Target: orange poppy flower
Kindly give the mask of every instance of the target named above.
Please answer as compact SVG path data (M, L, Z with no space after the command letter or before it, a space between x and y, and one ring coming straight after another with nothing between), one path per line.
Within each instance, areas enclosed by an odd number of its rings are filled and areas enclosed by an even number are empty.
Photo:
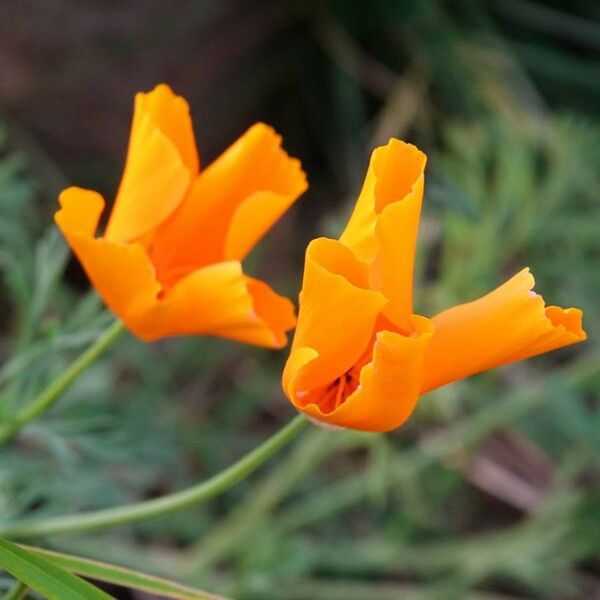
M269 347L280 347L286 344L286 332L295 325L294 309L291 301L278 295L263 282L244 275L241 262L246 255L308 186L298 160L289 157L281 147L281 139L272 128L260 123L253 126L206 169L200 170L188 104L165 85L158 85L151 93L137 93L127 158L123 176L103 237L94 237L105 203L99 193L75 187L67 188L59 197L61 208L55 215L56 222L96 288L112 311L122 319L131 331L144 340L153 340L173 334L209 334Z
M388 145L374 150L362 190L353 213L339 240L320 238L312 241L307 249L297 328L283 376L284 391L295 407L314 420L336 426L369 431L388 431L398 427L410 416L421 394L472 374L584 340L581 310L545 306L543 298L532 291L535 280L526 268L494 291L475 301L449 309L430 319L412 313L413 262L424 186L425 155L413 146L393 139Z

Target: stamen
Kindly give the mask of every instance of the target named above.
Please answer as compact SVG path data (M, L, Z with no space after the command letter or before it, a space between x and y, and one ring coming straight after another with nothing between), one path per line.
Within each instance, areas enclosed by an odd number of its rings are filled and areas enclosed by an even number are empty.
M359 386L359 378L360 370L353 367L348 371L331 383L326 389L323 396L322 409L332 412L342 405L345 401Z
M334 404L333 410L337 409L342 402L345 398L345 394L347 382L347 374L345 374L337 380L337 387Z

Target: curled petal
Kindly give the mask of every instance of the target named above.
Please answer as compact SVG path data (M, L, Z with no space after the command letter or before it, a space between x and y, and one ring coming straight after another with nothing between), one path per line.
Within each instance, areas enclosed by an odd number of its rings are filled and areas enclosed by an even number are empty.
M285 367L283 377L284 388L293 402L296 393L302 394L329 384L353 366L366 351L371 341L377 317L387 300L378 292L360 287L356 284L367 278L365 265L356 260L350 251L337 241L321 238L311 242L307 250L303 285L300 297L299 316L290 358ZM315 359L300 365L297 352L304 357L311 355Z
M370 268L370 279L371 287L382 292L389 301L384 310L385 316L402 332L408 335L411 331L411 316L413 312L413 279L415 254L423 190L423 182L422 177L412 191L400 202L393 203L385 207L377 219L375 234L379 245Z
M319 353L314 348L304 346L300 347L293 347L287 360L284 369L282 377L282 387L286 395L295 406L302 403L298 400L310 393L306 390L299 390L297 381L304 368L319 357Z
M184 99L174 94L167 85L159 85L152 92L136 94L133 120L125 169L106 232L108 241L127 242L138 240L153 230L177 208L183 199L192 179L198 169L198 159L188 105Z
M414 146L392 138L387 145L374 150L362 189L353 212L345 229L339 240L350 248L359 259L369 263L373 260L380 246L376 233L377 219L384 209L392 204L405 201L414 206L406 212L405 216L409 222L396 224L401 228L394 242L404 244L404 232L409 231L409 240L412 240L418 228L423 187L426 156ZM405 260L412 260L414 249Z
M373 154L362 191L350 220L340 239L346 245L361 259L370 263L370 283L372 288L380 291L390 300L384 311L385 316L403 333L409 334L413 304L413 278L415 253L423 193L426 156L412 145L393 139L387 145L376 149Z
M252 127L215 161L196 178L185 200L174 214L161 226L154 241L153 258L162 281L172 281L174 271L184 265L191 269L222 260L241 260L307 187L306 179L298 161L289 157L281 147L281 139L272 128L260 123Z
M436 330L427 349L422 391L426 392L451 382L494 367L520 360L585 340L587 335L582 328L582 312L575 308L546 307L542 297L533 292L534 279L528 268L524 269L494 291L475 301L448 309L432 319Z
M384 432L393 430L403 424L413 412L420 394L421 383L425 350L433 331L433 324L424 317L413 316L412 325L413 334L409 336L386 330L378 331L373 348L372 359L360 370L360 384L339 406L332 411L323 410L323 406L319 404L319 394L322 390L304 395L292 387L287 391L296 407L315 420L332 425L366 431ZM301 348L289 358L296 370L304 368L317 358L313 350L305 348Z
M171 142L177 150L184 164L193 175L199 170L199 161L194 132L188 103L183 97L175 95L167 84L158 84L152 92L138 94L135 101L139 103L140 112L139 117L148 114L153 122Z

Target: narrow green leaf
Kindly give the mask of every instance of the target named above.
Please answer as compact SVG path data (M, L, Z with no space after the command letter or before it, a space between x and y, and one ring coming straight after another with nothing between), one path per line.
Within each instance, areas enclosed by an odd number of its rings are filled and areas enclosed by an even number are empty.
M67 571L97 580L143 591L155 594L165 598L172 598L178 600L228 600L222 597L211 594L158 577L97 561L47 550L35 547L21 545L22 548Z
M110 600L111 597L86 581L50 562L40 556L0 538L0 567L11 574L20 581L49 600Z

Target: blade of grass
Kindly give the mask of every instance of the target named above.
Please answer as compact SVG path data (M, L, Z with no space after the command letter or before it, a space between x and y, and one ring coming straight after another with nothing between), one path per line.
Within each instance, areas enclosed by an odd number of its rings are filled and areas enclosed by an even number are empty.
M98 561L83 558L35 547L20 545L20 547L58 567L72 573L104 582L148 592L166 598L172 598L178 600L227 600L222 597L211 594L162 578Z
M110 600L110 596L84 580L70 573L40 557L3 539L0 539L0 566L27 586L50 600Z

